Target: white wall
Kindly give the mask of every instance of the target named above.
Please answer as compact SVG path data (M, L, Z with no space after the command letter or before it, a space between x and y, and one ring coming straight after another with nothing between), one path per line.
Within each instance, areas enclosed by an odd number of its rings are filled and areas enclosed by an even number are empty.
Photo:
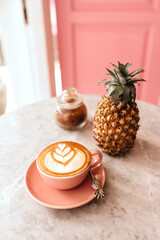
M28 49L23 17L22 13L21 2L20 0L13 1L9 0L0 0L0 23L2 35L2 39L4 50L5 59L8 66L10 70L13 82L13 86L15 93L16 103L18 107L27 104L34 102L35 100L33 84Z
M50 83L50 79L47 58L47 51L45 33L44 20L43 11L42 0L27 0L28 13L29 19L29 25L25 25L23 13L22 0L0 0L0 26L2 34L2 39L4 51L5 59L10 71L13 84L15 95L16 103L18 107L35 102L35 101L50 97L51 95Z
M47 48L47 44L48 44L47 40L51 41L51 42L49 42L51 45L49 51L51 51L52 53L49 55L53 56L53 55L52 36L46 36L44 9L43 8L43 1L49 4L49 1L43 0L27 0L26 2L27 6L29 23L27 27L28 39L30 54L34 68L33 75L34 73L34 80L36 92L36 97L37 95L38 100L44 99L50 96L51 96L51 80L52 82L52 91L53 95L55 95L55 91L54 72L54 59L52 58L53 62L49 62ZM50 76L50 65L52 65L51 68L53 68L52 72L52 76ZM46 39L46 37L50 37L51 39ZM50 18L47 20L50 21ZM48 22L49 26L50 22Z

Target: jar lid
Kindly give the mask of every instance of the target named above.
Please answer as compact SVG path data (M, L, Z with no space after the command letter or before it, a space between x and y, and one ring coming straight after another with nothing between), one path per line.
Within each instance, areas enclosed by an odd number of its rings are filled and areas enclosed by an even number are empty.
M72 109L78 107L82 102L82 96L79 94L78 93L76 89L72 87L71 87L64 89L62 93L57 99L58 99L58 103L63 107L68 109Z

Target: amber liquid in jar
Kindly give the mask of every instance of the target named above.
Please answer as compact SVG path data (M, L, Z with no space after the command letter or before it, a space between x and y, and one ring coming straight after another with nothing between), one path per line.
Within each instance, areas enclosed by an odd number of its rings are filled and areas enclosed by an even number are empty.
M82 96L78 94L76 89L74 88L67 88L62 92L61 96L58 97L58 103L56 111L56 120L58 124L62 127L66 129L77 129L82 127L86 124L87 118L87 109L82 99Z

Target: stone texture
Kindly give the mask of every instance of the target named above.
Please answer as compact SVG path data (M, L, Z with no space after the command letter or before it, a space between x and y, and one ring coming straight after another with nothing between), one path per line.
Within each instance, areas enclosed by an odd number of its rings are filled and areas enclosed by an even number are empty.
M88 108L88 123L83 129L75 131L70 131L64 130L57 125L54 118L56 105L56 99L51 99L31 105L22 108L13 113L7 114L0 117L0 204L1 208L0 215L0 239L21 239L26 240L30 239L65 240L75 239L82 240L94 239L105 240L156 240L160 239L160 131L160 108L153 105L138 101L141 118L140 123L141 126L137 136L135 148L128 153L125 157L111 157L103 152L103 164L106 170L106 182L105 187L106 197L101 200L94 200L86 205L75 209L65 210L56 210L43 207L30 198L27 193L24 186L24 178L25 172L30 163L34 160L43 147L55 141L68 140L76 141L86 146L89 150L97 148L92 132L92 124L97 102L100 96L94 95L84 96L84 100Z

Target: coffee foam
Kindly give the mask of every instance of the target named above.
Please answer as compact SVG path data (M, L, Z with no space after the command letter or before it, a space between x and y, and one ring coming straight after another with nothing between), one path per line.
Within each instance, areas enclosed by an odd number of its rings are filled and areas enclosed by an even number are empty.
M52 176L68 176L75 175L83 171L89 165L91 156L90 155L89 151L83 146L77 143L73 142L69 142L65 141L67 142L61 142L53 144L47 147L39 154L38 159L38 165L43 172Z

